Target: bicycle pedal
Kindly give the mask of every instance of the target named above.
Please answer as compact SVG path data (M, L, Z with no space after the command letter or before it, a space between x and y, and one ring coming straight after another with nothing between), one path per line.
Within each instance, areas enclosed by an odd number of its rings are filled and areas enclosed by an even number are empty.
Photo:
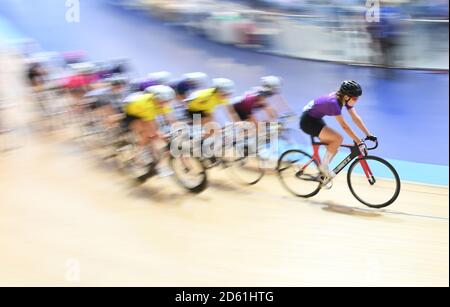
M332 179L325 179L327 180L323 180L321 184L321 188L329 190L333 187L333 183Z

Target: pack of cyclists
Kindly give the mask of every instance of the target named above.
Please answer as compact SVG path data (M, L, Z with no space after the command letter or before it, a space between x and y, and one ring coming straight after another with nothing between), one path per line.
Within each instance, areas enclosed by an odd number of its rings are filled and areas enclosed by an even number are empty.
M141 163L148 163L148 151L152 151L156 141L165 140L161 127L181 121L192 124L197 116L203 125L213 121L218 107L224 106L230 122L248 122L256 125L260 121L255 113L262 111L265 116L264 122L276 122L281 112L273 101L276 96L282 101L282 79L275 76L263 76L257 85L240 96L235 96L235 82L226 78L216 78L210 79L206 73L200 72L187 73L179 78L173 78L169 72L155 72L141 78L130 79L128 59L114 60L100 63L71 61L65 67L65 73L58 83L58 89L72 99L74 112L79 114L94 113L100 118L105 128L121 126L134 132L137 137L137 146L141 148ZM336 91L313 100L304 107L300 120L300 129L305 133L327 144L327 151L320 167L322 174L329 182L334 176L329 170L329 166L343 140L343 136L325 123L323 117L335 117L343 129L358 146L363 156L367 154L365 145L342 116L342 109L347 110L356 126L364 133L369 140L378 140L368 129L356 111L356 106L363 93L362 86L355 81L343 81ZM42 91L47 81L51 80L51 73L46 68L45 62L30 62L27 73L30 85L34 91Z

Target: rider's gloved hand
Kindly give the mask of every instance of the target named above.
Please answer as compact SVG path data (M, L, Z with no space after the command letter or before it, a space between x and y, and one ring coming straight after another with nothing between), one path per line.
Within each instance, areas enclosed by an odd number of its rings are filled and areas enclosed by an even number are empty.
M368 136L367 136L366 140L372 141L373 142L377 142L378 138L376 136L370 135Z
M358 144L358 148L360 152L363 156L367 156L368 154L367 145L363 142L361 142Z

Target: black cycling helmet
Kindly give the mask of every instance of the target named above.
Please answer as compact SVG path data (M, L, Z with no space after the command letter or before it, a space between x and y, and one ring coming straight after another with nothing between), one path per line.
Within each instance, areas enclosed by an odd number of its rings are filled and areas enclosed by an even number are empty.
M352 97L359 97L363 95L363 91L361 85L355 81L349 80L342 82L339 92L344 95L346 95Z

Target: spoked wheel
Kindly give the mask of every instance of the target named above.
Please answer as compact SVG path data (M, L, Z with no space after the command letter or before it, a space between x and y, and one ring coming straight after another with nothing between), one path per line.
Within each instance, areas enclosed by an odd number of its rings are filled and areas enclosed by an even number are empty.
M80 136L78 138L82 146L88 150L93 150L100 147L101 140L102 136L105 132L100 126L93 122L91 123L83 123L80 128L81 132Z
M138 182L143 183L149 179L157 174L155 167L155 163L149 161L147 165L141 165L137 162L138 150L133 139L134 136L130 133L128 133L119 138L116 143L111 145L115 154L110 157L114 157L117 167L119 171L130 177Z
M127 130L124 130L118 133L114 142L110 144L111 158L114 158L117 167L120 171L124 171L130 164L137 154L137 149L135 145L136 141L136 136L131 132Z
M111 128L105 132L100 140L98 145L101 146L95 151L99 151L100 157L106 160L112 159L118 157L121 152L122 151L128 147L126 146L132 146L132 138L125 135L128 133L118 128Z
M228 167L232 174L234 179L245 185L254 185L258 183L265 175L265 171L262 166L262 162L258 156L245 156L235 158L227 163Z
M228 150L226 153L226 157L223 160L226 166L235 180L244 185L255 185L264 177L265 173L262 162L258 154L256 149L252 149L252 146L245 142L236 144L232 147L232 151Z
M320 175L318 164L310 155L300 150L289 150L280 157L278 164L278 175L283 186L292 194L298 197L308 198L317 195L321 188L321 184L319 179Z
M185 156L175 157L170 154L170 159L169 163L175 175L174 177L179 185L190 192L197 194L202 192L206 189L208 184L207 175L204 167L201 161L197 158L189 156L190 155Z
M373 156L369 156L356 160L350 167L347 176L347 181L351 192L358 201L369 207L377 209L387 207L397 200L401 189L401 183L400 178L397 172L391 164L383 159Z

